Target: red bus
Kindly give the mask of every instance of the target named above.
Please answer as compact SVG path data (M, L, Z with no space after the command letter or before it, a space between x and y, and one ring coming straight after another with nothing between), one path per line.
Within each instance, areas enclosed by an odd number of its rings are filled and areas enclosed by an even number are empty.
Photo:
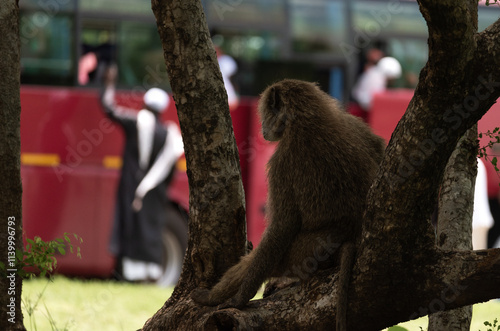
M149 0L26 0L20 2L21 16L20 25L22 60L21 87L21 131L24 229L27 237L40 236L45 240L61 237L64 232L75 233L83 238L81 261L72 255L58 257L59 272L72 275L109 277L113 267L113 258L107 250L121 159L122 135L103 115L98 98L102 68L113 61L119 68L119 102L132 107L140 107L142 94L151 87L160 87L170 91L162 50ZM401 88L412 88L413 81L407 78L418 73L427 59L427 29L415 1L281 0L204 1L203 5L214 43L238 62L238 72L232 79L241 97L240 106L231 112L239 151L247 202L248 239L256 245L265 226L264 219L266 192L265 165L274 148L263 140L255 112L258 94L270 83L283 78L295 78L318 82L322 89L348 104L350 90L362 65L363 56L368 49L376 47L397 58L402 65L404 74L395 86ZM167 285L175 282L187 243L186 223L188 192L185 163L181 160L168 193L174 204L165 234L166 259L161 283ZM383 136L388 137L394 126L386 125L399 119L412 92L407 89L403 97L388 93L382 107L373 109L374 127ZM479 26L483 29L499 17L499 8L481 6ZM82 73L84 55L90 51L97 54L97 63L92 71ZM177 121L174 105L172 101L163 119Z

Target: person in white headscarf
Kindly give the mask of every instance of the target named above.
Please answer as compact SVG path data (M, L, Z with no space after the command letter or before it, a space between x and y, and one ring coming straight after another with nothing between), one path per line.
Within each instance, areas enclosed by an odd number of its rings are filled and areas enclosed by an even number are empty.
M139 112L115 105L115 84L117 73L116 67L110 67L105 78L105 87L101 96L101 103L106 115L123 129L125 141L121 174L117 194L115 212L110 247L110 251L116 258L115 272L117 277L132 281L155 280L161 276L163 256L162 230L168 220L165 207L168 202L166 194L167 186L177 160L183 153L182 139L177 125L173 124L162 125L160 115L167 109L170 99L166 92L158 88L152 88L144 94L144 107Z
M394 57L384 57L375 64L371 66L366 70L362 74L353 88L352 92L352 96L354 100L365 114L363 116L367 118L372 105L373 98L375 94L380 93L386 90L388 81L399 78L403 72L400 64Z

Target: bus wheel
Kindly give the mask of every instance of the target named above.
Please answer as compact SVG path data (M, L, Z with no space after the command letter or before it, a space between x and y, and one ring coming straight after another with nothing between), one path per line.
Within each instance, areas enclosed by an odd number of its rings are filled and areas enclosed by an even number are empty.
M163 239L164 259L162 266L162 274L157 281L158 286L166 287L175 286L179 278L181 272L183 260L187 246L187 241L188 237L187 230L187 214L176 205L170 203L167 207L167 223L162 234Z

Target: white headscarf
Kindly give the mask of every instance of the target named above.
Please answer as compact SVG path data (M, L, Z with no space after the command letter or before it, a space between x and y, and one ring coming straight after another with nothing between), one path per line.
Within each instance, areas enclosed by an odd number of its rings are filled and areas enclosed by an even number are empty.
M169 103L169 97L167 93L161 89L157 88L150 88L145 94L143 98L144 103L148 108L152 110L160 113L164 112L167 107Z

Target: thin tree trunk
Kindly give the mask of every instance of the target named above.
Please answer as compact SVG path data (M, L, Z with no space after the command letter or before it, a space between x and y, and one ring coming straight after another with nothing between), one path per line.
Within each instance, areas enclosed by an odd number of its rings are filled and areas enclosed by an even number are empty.
M23 317L21 309L21 299L22 279L17 275L15 262L12 258L12 247L22 250L23 245L22 238L22 188L20 174L20 54L19 23L19 8L16 0L5 0L0 6L0 115L0 222L1 226L0 233L0 260L5 266L7 275L2 274L0 278L1 289L0 330L25 330L23 323Z
M190 192L189 229L189 245L186 255L181 276L172 296L155 316L145 324L144 330L173 329L197 329L195 321L202 315L188 295L194 287L210 287L215 284L224 271L237 262L246 251L245 201L239 163L239 157L234 136L227 98L216 55L205 20L202 6L200 0L177 0L165 1L153 0L152 5L163 46L166 65L176 105L184 143Z
M474 196L475 180L477 172L477 125L474 125L460 140L446 167L441 189L438 210L436 238L437 246L444 250L472 250L472 218L474 207ZM469 330L472 316L472 306L466 306L453 310L436 312L429 316L428 331L450 330L463 331ZM451 279L446 280L451 283Z

